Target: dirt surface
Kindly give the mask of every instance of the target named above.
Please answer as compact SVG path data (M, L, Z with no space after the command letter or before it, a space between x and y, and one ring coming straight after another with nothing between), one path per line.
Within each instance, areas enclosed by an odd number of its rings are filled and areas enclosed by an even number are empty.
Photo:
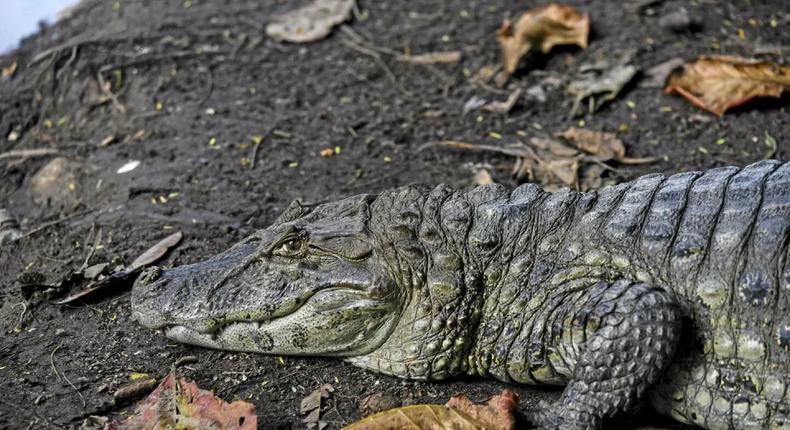
M663 161L641 166L619 166L604 179L617 182L655 171L669 173L731 164L742 165L766 157L768 135L777 141L776 159L790 156L790 120L787 97L741 108L721 118L702 112L679 98L633 84L619 98L592 115L569 120L572 98L563 89L582 64L635 48L634 64L642 71L671 58L723 52L783 61L790 43L790 18L785 1L645 1L637 2L569 1L591 15L593 31L588 50L562 49L532 61L533 71L521 71L504 90L472 84L468 77L500 58L494 35L503 18L536 5L517 1L360 1L360 12L348 26L372 45L416 53L459 49L463 56L459 64L427 66L402 63L387 54L370 55L342 43L350 37L339 30L323 41L304 45L281 44L267 38L262 30L273 14L293 9L301 2L201 1L85 0L66 17L23 42L20 49L0 58L2 67L18 62L16 73L0 82L0 152L37 148L56 149L63 158L36 174L57 156L1 159L0 208L7 208L29 235L1 250L0 271L0 428L77 427L85 415L124 416L131 405L112 405L112 393L138 371L162 377L177 359L194 354L198 362L180 368L183 375L228 400L244 399L255 403L262 428L302 428L299 400L325 382L335 387L321 417L333 428L360 418L363 398L381 392L397 402L443 402L459 391L479 401L502 390L506 385L486 380L462 380L439 384L408 382L370 373L333 359L279 357L224 352L174 344L130 320L128 284L117 285L105 298L84 304L56 305L54 301L85 286L86 281L62 288L30 287L31 283L57 285L71 271L95 263L128 264L143 250L178 229L185 239L162 263L169 266L198 261L221 250L268 223L294 199L313 202L415 182L471 188L473 174L481 165L490 169L495 180L510 185L512 160L501 155L418 148L426 142L444 139L499 145L576 126L619 133L632 157L661 156ZM523 98L509 115L477 111L462 116L463 104L473 96L504 101L509 90L544 85L545 102ZM682 5L701 20L696 31L672 32L658 25L661 17ZM518 387L524 411L535 407L538 400L556 398L557 390ZM648 411L625 419L623 426L678 426ZM115 173L133 159L141 163L128 173ZM318 154L329 147L337 154L325 158ZM253 136L263 137L256 151Z

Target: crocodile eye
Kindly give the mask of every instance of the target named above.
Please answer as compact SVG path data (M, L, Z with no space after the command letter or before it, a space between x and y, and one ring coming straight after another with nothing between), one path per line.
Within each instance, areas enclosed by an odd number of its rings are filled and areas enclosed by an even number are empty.
M297 256L301 254L304 248L304 241L297 238L292 238L285 241L275 249L274 254L282 256L291 257Z

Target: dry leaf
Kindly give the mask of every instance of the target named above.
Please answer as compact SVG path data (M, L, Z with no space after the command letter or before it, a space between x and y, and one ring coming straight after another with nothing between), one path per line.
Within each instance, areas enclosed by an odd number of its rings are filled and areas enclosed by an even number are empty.
M780 97L782 92L790 88L790 66L732 56L703 56L672 73L664 92L680 94L696 106L720 116L730 109L745 103L756 97Z
M587 100L589 113L593 113L607 102L615 99L625 86L631 81L638 71L633 65L621 64L597 74L589 75L581 79L571 82L568 87L568 91L575 96L570 115L572 118L581 112L581 106L585 99Z
M572 127L564 131L556 134L556 136L566 139L581 151L594 156L600 161L619 160L625 158L625 146L621 140L613 133L602 132L579 128Z
M200 389L197 385L182 378L178 380L171 372L146 399L138 403L135 414L123 421L115 421L106 426L107 430L155 429L164 428L184 428L200 430L219 429L250 430L257 429L257 418L253 405L243 401L235 401L229 404L218 398L210 391Z
M508 389L504 389L501 394L492 397L484 404L476 404L462 394L453 396L448 402L446 406L468 414L472 417L485 423L492 429L511 429L515 428L515 413L518 409L519 395Z
M183 236L181 232L179 231L163 239L140 255L133 261L130 267L131 270L135 270L152 264L162 257L171 249L179 243Z
M407 55L397 56L398 60L414 64L420 64L424 65L431 64L451 64L458 63L460 60L462 55L460 51L449 51L447 52L436 52L414 55Z
M612 160L622 164L630 165L651 163L660 159L660 157L651 157L637 158L627 157L625 146L621 140L613 133L596 131L572 127L564 131L556 134L556 136L561 137L567 140L581 151L592 156L592 159L599 161L608 161Z
M326 426L325 422L320 421L322 400L329 398L334 391L334 387L328 384L324 384L312 392L301 400L300 405L300 413L307 416L301 421L306 424L308 428L313 428L318 427L319 430Z
M522 57L535 49L547 54L555 45L576 45L582 48L587 47L590 24L589 15L581 13L572 6L552 4L531 10L522 14L514 25L507 19L497 33L497 38L502 50L504 70L510 74L514 73Z
M485 404L475 404L463 395L454 396L446 405L413 405L392 409L367 417L344 428L346 430L353 430L422 429L452 429L461 430L496 429L507 430L515 428L515 413L518 403L518 396L512 390L504 390L501 394L493 397Z
M315 0L313 3L274 18L272 22L267 25L266 30L267 35L278 41L286 41L296 43L304 43L324 39L334 27L350 19L352 10L356 4L356 0Z

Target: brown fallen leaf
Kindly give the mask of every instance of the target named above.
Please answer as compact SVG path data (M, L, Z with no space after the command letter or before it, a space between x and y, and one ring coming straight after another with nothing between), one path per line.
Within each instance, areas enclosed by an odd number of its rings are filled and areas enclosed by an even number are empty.
M184 235L179 231L166 237L137 257L130 265L131 270L135 270L152 264L164 256L167 252L178 244Z
M580 150L586 153L595 156L599 161L619 160L625 157L625 145L614 133L610 133L599 131L572 127L562 132L556 133L555 136L563 138L567 140Z
M730 109L758 97L780 97L782 92L790 88L790 66L782 65L767 61L762 61L732 56L701 56L695 61L684 65L682 69L677 69L669 77L665 92L679 94L698 107L720 116Z
M309 428L318 428L318 430L322 430L327 424L326 422L320 420L321 416L321 408L323 400L329 398L334 391L334 387L328 384L324 384L315 390L302 399L300 403L300 414L307 416L301 421Z
M458 63L460 60L462 55L460 51L448 51L446 52L435 52L413 55L403 55L397 57L399 61L408 62L408 63L425 65L430 64L451 64Z
M446 429L469 430L487 429L498 430L509 430L515 428L515 414L518 403L518 395L512 391L506 389L499 395L493 397L484 404L476 404L463 395L453 396L446 405L412 405L388 410L368 417L344 427L344 430L370 430L405 429Z
M501 47L504 69L509 75L514 73L522 57L532 50L539 50L546 55L555 45L576 45L582 48L587 48L590 25L589 15L580 12L572 6L555 4L549 5L530 10L522 14L514 24L506 19L497 33L497 39Z
M508 389L504 389L501 394L492 397L484 404L476 404L463 394L455 395L447 402L446 406L468 414L473 417L491 426L487 428L502 429L511 429L515 428L515 414L518 409L519 397L516 393Z
M257 430L257 418L253 404L242 401L235 401L229 404L217 397L210 391L200 389L197 385L182 378L178 379L171 372L147 398L138 403L134 415L122 421L115 421L107 425L106 430L158 429L163 428L176 428L205 430L214 429Z
M588 160L601 161L615 161L621 164L629 165L648 164L658 161L661 157L647 157L639 158L627 157L625 146L621 140L613 133L571 127L564 131L556 134L556 136L565 139L574 146L588 155Z

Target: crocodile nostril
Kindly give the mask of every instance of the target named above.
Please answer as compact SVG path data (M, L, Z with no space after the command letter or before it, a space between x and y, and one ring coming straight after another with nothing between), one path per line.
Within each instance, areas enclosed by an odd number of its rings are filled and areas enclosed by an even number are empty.
M155 266L145 270L140 276L139 285L144 286L152 283L161 277L162 271L159 267Z

